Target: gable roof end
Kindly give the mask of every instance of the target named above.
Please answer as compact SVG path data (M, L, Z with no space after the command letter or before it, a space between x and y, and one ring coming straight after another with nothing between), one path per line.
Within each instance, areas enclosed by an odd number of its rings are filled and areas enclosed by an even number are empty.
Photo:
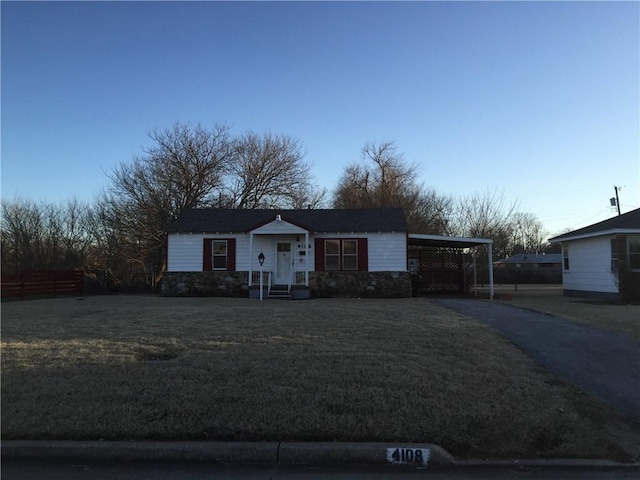
M548 239L550 243L556 243L565 241L582 239L606 235L625 234L640 234L640 208L626 213L568 233Z
M306 225L303 225L298 222L293 220L289 218L283 217L279 213L276 217L268 219L264 221L259 222L258 224L254 225L247 229L245 233L256 230L262 227L278 221L281 222L285 222L300 228L309 231L311 234L313 231L313 229Z

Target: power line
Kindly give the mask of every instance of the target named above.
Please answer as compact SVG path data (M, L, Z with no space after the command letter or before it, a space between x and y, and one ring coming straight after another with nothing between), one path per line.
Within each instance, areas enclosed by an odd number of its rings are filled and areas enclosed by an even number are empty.
M600 216L606 213L609 213L610 211L611 210L607 209L603 211L602 211L583 220L579 222L574 223L570 228L574 228L576 225L580 225L587 222L592 219L596 217Z

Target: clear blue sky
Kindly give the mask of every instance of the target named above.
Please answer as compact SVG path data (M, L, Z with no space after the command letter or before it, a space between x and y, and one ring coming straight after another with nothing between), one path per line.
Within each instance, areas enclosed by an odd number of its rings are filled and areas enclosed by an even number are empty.
M150 142L146 134L152 129L168 127L177 121L210 126L216 123L231 124L233 133L270 130L300 139L319 185L332 189L346 164L360 160L360 150L366 141L394 141L407 160L421 165L421 181L443 194L459 196L489 189L503 191L507 201L519 199L522 210L537 215L551 233L586 225L615 215L608 202L618 184L623 212L640 207L640 2L533 2L267 3L97 2L41 3L2 1L2 197L54 201L74 197L88 201L106 182L105 171L137 154Z

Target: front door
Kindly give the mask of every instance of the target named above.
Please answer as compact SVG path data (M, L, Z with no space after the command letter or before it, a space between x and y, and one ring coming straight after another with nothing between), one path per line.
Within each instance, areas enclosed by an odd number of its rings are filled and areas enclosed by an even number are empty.
M276 262L276 270L273 284L288 285L291 281L292 256L291 255L291 244L287 242L278 242L276 246L277 253Z

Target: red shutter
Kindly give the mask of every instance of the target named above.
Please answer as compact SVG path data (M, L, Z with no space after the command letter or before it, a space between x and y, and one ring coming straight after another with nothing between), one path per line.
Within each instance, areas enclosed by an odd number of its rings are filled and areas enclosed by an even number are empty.
M325 271L325 247L324 249L325 244L324 239L320 239L316 238L315 241L315 271Z
M357 238L358 258L358 271L368 271L368 238Z
M212 245L213 239L204 239L203 244L203 271L208 271L212 270Z
M236 238L232 238L227 240L227 271L236 271Z

